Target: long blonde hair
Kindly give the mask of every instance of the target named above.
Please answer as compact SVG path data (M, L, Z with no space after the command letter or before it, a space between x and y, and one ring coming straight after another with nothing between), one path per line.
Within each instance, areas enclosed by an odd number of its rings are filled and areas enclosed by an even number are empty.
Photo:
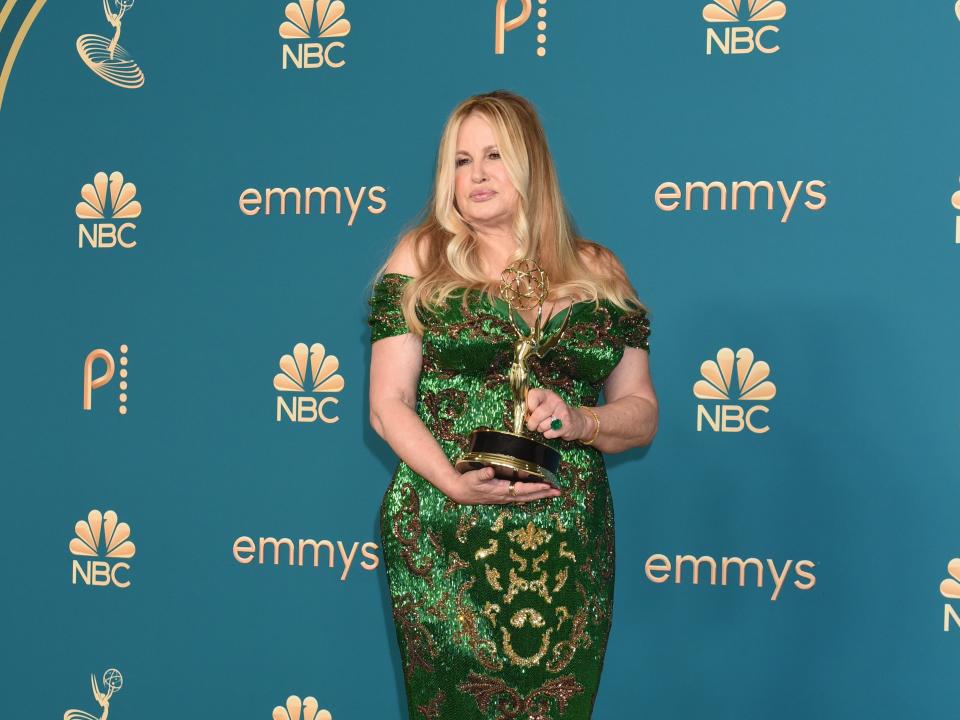
M551 298L583 297L598 303L603 298L627 311L646 309L609 249L579 236L562 196L543 128L531 102L509 91L500 90L467 98L454 109L446 123L438 149L434 187L430 199L411 228L400 237L411 242L418 273L406 286L401 302L404 317L412 333L422 334L424 327L416 312L417 306L433 311L446 304L448 296L462 289L478 289L491 297L500 288L483 274L479 254L480 243L474 231L457 208L454 195L458 133L463 121L472 113L478 113L491 124L508 176L520 196L512 230L518 246L511 261L532 257L549 277ZM581 253L591 258L591 264L602 272L593 271L581 258ZM382 276L387 266L387 260L376 271L375 280Z

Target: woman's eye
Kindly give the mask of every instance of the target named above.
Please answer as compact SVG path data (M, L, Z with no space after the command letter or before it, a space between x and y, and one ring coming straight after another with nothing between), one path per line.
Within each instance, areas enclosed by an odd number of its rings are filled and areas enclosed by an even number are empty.
M458 158L456 162L456 166L458 166L458 167L462 165L466 162L466 159L464 158Z
M495 158L499 158L500 156L501 155L497 152L492 152L490 155L490 157Z

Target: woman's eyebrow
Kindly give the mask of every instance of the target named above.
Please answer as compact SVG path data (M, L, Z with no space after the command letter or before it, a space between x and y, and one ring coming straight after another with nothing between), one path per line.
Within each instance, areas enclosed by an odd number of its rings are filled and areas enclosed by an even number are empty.
M496 145L489 145L483 149L485 151L496 148ZM470 153L464 150L458 150L456 154L460 154L469 155Z

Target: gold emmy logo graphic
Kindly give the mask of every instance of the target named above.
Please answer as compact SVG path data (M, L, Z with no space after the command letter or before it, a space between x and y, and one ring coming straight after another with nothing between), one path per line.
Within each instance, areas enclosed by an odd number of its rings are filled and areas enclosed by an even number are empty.
M707 28L706 53L711 56L714 46L724 55L748 54L755 50L765 54L777 53L780 49L779 45L769 45L764 40L764 36L769 33L779 33L779 28L774 25L766 25L755 31L753 27L744 23L778 22L786 16L786 5L781 0L714 0L706 5L703 10L703 17L706 22L724 24L722 38L714 28Z
M508 20L506 14L508 0L497 0L495 11L495 54L504 54L505 34L517 29L526 23L532 15L532 0L520 0L520 11L518 15ZM546 32L547 0L537 0L540 6L537 11L538 18L537 25L537 46L536 53L538 57L544 57L546 53Z
M779 180L774 183L770 181L733 181L728 183L716 180L711 182L688 181L683 184L670 181L660 183L655 192L654 202L661 211L673 212L681 208L688 213L697 206L705 212L717 209L721 211L747 209L754 212L758 207L758 196L763 192L767 211L773 211L778 204L784 207L780 222L786 224L802 196L808 198L801 204L811 211L823 210L827 202L827 196L822 190L828 185L822 180L786 182ZM701 202L695 202L698 195Z
M118 44L121 31L122 19L126 12L134 6L134 0L102 0L103 9L107 22L115 29L111 39L93 34L86 34L79 37L76 43L77 50L86 65L95 73L108 82L122 88L133 89L141 87L144 83L144 77L142 71L126 50Z
M318 702L312 695L301 700L298 696L292 695L287 698L285 706L278 706L273 709L272 720L332 720L332 715L329 711L324 709L318 710Z
M341 68L346 64L345 60L334 58L331 52L345 49L345 44L340 41L329 41L330 38L346 37L351 32L351 23L344 17L346 5L340 0L300 0L296 2L289 2L285 8L286 20L279 27L279 34L282 39L300 41L295 43L294 50L288 43L282 46L282 69L287 70L289 61L296 69L314 69L325 66L332 68ZM312 38L323 39L326 44L314 41L304 42ZM316 21L314 24L314 10L316 14Z
M960 600L960 558L954 558L948 564L948 571L949 577L941 582L940 587L940 591L943 596L950 600ZM951 623L956 627L960 627L960 616L950 603L944 603L944 617L943 626L944 632L949 632Z
M86 356L83 369L83 410L91 410L93 391L106 385L114 378L116 364L112 354L104 349L94 349ZM127 344L120 344L119 374L121 378L119 385L119 413L124 416L127 412L128 368L128 348ZM99 360L106 364L102 373L94 378L94 364Z
M130 538L131 533L130 526L124 522L119 522L116 512L109 510L103 513L95 509L89 512L86 520L78 521L75 526L75 537L69 542L69 550L72 555L83 558L106 558L86 561L85 565L75 558L72 567L72 583L76 586L78 578L86 585L100 587L112 585L118 588L130 587L130 581L121 579L118 575L119 571L128 572L131 566L125 561L132 558L137 550Z
M117 669L111 668L104 672L102 681L106 691L100 692L95 676L91 673L91 685L94 698L101 708L101 714L97 716L81 710L72 709L64 712L63 720L107 720L111 696L122 688L123 680L121 673Z
M344 379L337 371L339 364L337 357L326 353L323 344L315 343L308 348L305 343L297 343L292 354L286 354L281 357L279 364L281 371L274 378L273 385L276 390L288 393L335 393L344 389ZM318 420L331 425L339 420L339 416L328 414L327 405L338 405L338 398L329 395L318 399L310 395L301 394L290 396L277 395L276 419L279 423L285 415L291 422L313 422Z
M816 578L812 571L816 564L809 560L800 560L795 563L791 560L780 563L772 559L761 560L757 558L723 557L719 561L711 556L676 555L672 557L662 554L653 554L647 560L644 567L645 576L653 583L660 584L669 582L672 576L675 584L679 585L689 577L692 585L700 585L702 575L709 575L709 584L713 586L720 585L726 587L735 580L740 588L746 587L748 578L754 576L756 588L763 588L767 572L773 585L770 601L776 601L785 587L792 571L796 577L792 584L798 589L803 591L812 589L816 583ZM689 565L689 575L684 574L684 565Z
M960 211L960 189L952 194L951 203L955 210ZM955 243L960 244L960 215L957 215L956 222ZM960 3L958 3L958 7L960 7Z
M707 360L700 365L702 378L693 385L694 396L702 400L752 402L771 400L776 394L776 385L767 379L770 374L770 365L763 361L755 361L753 350L742 348L735 353L731 348L723 348L718 352L716 360ZM697 430L701 432L704 419L714 432L741 432L745 428L760 435L769 431L769 426L756 426L753 416L757 413L768 414L768 408L762 405L752 405L745 411L741 405L720 403L714 406L712 414L703 404L698 405ZM733 386L733 371L735 367L737 375L737 384Z
M136 240L129 238L129 232L136 230L136 225L129 221L140 216L142 209L141 203L134 199L137 193L135 184L124 180L122 172L114 171L108 176L106 172L97 172L92 183L85 183L81 189L81 201L75 207L76 216L81 220L95 221L90 228L81 222L78 231L78 247L82 249L86 245L92 248L112 248L118 246L128 249L136 246ZM114 222L103 222L108 219L125 221L118 225ZM128 232L128 238L124 237L124 232Z

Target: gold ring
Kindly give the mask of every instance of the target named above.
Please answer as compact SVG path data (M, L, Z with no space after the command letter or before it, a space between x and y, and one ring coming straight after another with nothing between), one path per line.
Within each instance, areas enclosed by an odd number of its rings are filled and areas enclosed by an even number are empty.
M508 489L508 493L511 497L515 497L516 495L516 481L514 480L509 483Z

